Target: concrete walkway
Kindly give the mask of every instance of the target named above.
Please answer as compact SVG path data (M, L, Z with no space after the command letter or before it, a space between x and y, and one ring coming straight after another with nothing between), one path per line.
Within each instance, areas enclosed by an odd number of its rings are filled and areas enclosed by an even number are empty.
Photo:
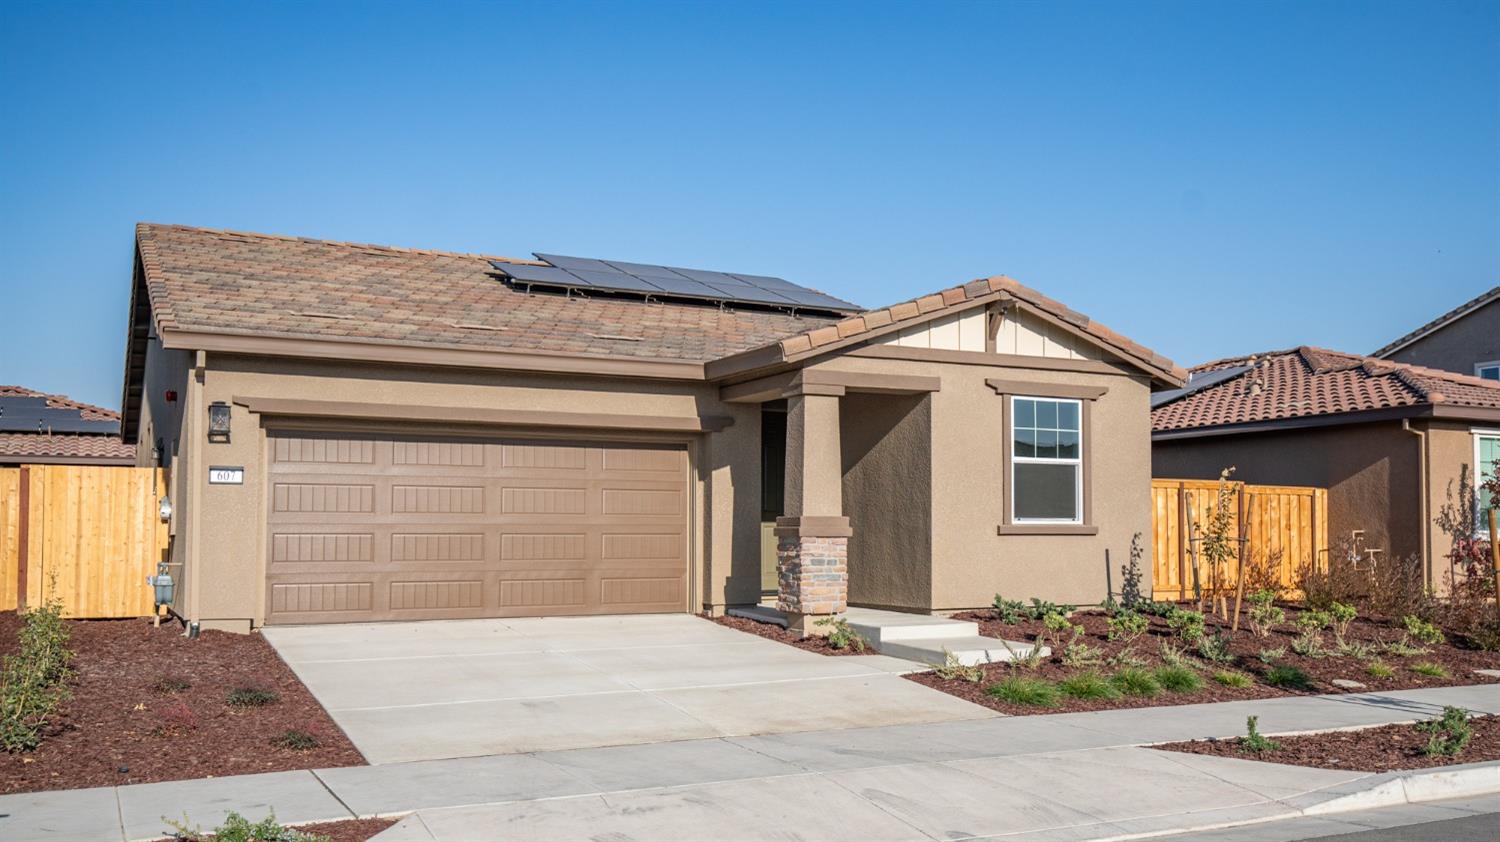
M987 718L994 712L898 677L921 666L885 656L827 657L731 629L698 617L680 614L268 627L263 633L371 764L686 740L742 735Z
M130 840L159 838L164 817L182 817L210 828L230 809L257 819L273 807L280 820L292 823L417 812L381 841L490 838L510 838L683 837L784 838L794 830L802 839L967 838L1007 834L1023 839L1092 839L1273 818L1324 793L1347 793L1369 775L1151 751L1140 743L1243 734L1245 715L1256 714L1267 733L1354 727L1432 717L1447 703L1486 713L1500 713L1500 685L1484 685L1357 695L1288 698L1229 703L761 735L428 761L0 797L0 838L7 840Z

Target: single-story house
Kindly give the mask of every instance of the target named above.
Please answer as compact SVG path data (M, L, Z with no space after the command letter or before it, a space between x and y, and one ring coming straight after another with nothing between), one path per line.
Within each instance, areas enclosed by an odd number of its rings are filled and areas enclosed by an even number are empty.
M759 602L768 581L796 627L852 604L929 613L988 605L996 592L1086 603L1105 597L1106 549L1121 561L1134 533L1150 531L1150 390L1181 385L1187 372L1089 318L1006 277L984 278L871 311L776 278L557 256L520 259L142 223L137 230L123 409L125 439L142 442L141 463L169 465L175 612L200 627L245 630L261 624L630 612L714 612Z
M1152 396L1153 475L1164 478L1213 479L1226 466L1236 466L1235 479L1257 484L1318 486L1328 489L1328 531L1333 543L1362 531L1361 547L1380 551L1388 559L1420 556L1429 586L1443 586L1454 536L1438 526L1439 515L1450 501L1456 513L1478 508L1473 495L1461 500L1460 484L1483 479L1500 452L1500 383L1470 376L1311 347L1304 347L1206 363L1193 369L1187 386Z
M31 464L111 465L136 465L136 449L121 440L119 414L114 411L72 400L62 395L52 394L12 385L0 385L0 468Z
M1483 379L1500 381L1500 286L1497 286L1374 352L1372 357L1477 376Z

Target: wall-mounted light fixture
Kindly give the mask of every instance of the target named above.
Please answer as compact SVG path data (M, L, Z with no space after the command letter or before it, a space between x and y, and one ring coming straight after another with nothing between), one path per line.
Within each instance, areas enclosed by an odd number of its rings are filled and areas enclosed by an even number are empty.
M215 401L208 406L209 422L207 437L210 442L230 442L231 408L227 403Z
M169 496L163 496L159 502L159 510L160 520L164 523L170 522L173 512L173 506Z

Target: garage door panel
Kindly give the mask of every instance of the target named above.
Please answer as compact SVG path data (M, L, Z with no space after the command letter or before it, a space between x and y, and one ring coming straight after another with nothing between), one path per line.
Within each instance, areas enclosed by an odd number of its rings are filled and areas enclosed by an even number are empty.
M271 488L268 509L268 622L323 622L684 610L687 585L687 458L682 448L506 439L488 441L403 437L361 439L300 433L292 437L270 436Z

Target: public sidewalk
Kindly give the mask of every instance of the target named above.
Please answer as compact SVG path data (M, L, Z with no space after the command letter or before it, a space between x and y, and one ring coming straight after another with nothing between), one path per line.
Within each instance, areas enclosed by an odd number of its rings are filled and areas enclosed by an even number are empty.
M0 839L117 842L161 837L164 815L212 828L231 809L254 819L273 809L283 823L420 813L382 836L391 841L493 837L502 826L507 838L587 838L613 832L628 837L767 837L909 839L977 837L1006 834L1013 838L1092 839L1259 820L1285 815L1321 792L1353 793L1369 775L1153 751L1134 747L1165 741L1239 735L1253 713L1268 734L1346 728L1430 718L1448 704L1500 715L1500 684L1379 693L1307 697L725 738L280 773L107 788L0 796Z

